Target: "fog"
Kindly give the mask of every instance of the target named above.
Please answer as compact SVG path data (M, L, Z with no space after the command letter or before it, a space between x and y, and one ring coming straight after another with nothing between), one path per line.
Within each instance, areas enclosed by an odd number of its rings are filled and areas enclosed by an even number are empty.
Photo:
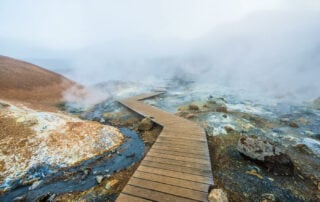
M320 96L320 35L320 2L315 0L235 0L223 1L169 0L155 1L149 0L127 1L88 1L82 0L67 1L5 0L0 2L0 54L25 60L58 72L82 84L89 85L110 80L139 81L153 82L170 77L175 74L189 73L196 82L219 84L227 86L261 92L271 96L291 96L302 100L315 98Z

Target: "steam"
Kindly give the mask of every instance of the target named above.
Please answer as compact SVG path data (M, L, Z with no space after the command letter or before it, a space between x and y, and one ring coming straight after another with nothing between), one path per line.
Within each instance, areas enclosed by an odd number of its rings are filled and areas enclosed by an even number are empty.
M227 86L234 88L260 92L268 96L284 97L299 101L313 99L320 96L320 34L320 2L312 0L295 0L241 1L237 0L223 1L196 1L190 0L178 1L166 0L159 2L143 1L122 3L97 0L93 2L81 1L68 1L40 2L34 5L27 0L18 7L11 1L4 1L0 16L0 21L4 30L0 34L0 54L17 57L57 71L82 84L89 86L112 80L143 82L149 84L161 83L165 79L178 75L192 75L192 80L199 82ZM108 98L116 92L100 92L91 90L94 94L85 94L89 101L86 105ZM73 101L84 98L72 89L65 94L67 99ZM28 14L24 13L30 10L35 11Z

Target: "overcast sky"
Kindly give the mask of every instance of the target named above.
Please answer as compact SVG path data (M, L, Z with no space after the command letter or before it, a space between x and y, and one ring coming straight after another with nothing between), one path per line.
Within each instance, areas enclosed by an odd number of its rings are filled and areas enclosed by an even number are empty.
M188 40L203 36L218 25L238 20L246 16L251 13L267 10L314 9L319 9L320 1L314 0L226 0L141 0L121 0L117 1L99 0L56 0L52 1L48 0L1 0L0 5L0 38L11 40L16 40L55 50L72 50L85 47L89 45L111 40L120 39L132 40L141 37L159 40L166 38L171 38L179 40Z
M120 0L114 1L98 0L0 0L0 54L27 60L56 71L66 68L72 69L66 75L75 80L84 83L98 82L109 79L146 79L145 75L159 76L155 73L166 73L178 69L193 73L198 73L197 77L207 81L220 80L230 82L237 86L247 83L247 86L260 86L281 91L285 89L296 92L308 92L309 96L320 96L320 81L317 76L320 72L320 0L177 0Z

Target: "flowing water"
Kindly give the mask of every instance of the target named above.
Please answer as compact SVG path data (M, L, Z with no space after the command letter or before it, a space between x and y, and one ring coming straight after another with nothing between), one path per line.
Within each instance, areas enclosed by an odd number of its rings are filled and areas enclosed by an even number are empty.
M117 148L113 150L83 162L76 166L56 171L48 165L45 165L32 169L28 172L29 178L40 178L42 182L35 190L29 190L31 185L23 186L18 181L12 186L12 190L1 195L0 196L0 201L11 201L15 198L26 194L26 201L33 201L44 196L48 195L58 194L79 191L83 191L97 185L96 176L99 175L111 175L140 161L144 155L145 147L138 134L133 131L126 128L119 128L125 137L124 143Z

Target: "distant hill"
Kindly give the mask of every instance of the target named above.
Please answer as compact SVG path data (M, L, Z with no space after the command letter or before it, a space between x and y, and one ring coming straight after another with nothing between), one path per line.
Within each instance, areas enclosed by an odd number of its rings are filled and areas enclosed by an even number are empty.
M58 74L35 65L22 61L7 57L0 56L0 99L14 101L29 105L35 108L41 108L41 109L49 107L50 108L54 107L56 104L62 100L64 91L73 86L77 84L76 83Z

